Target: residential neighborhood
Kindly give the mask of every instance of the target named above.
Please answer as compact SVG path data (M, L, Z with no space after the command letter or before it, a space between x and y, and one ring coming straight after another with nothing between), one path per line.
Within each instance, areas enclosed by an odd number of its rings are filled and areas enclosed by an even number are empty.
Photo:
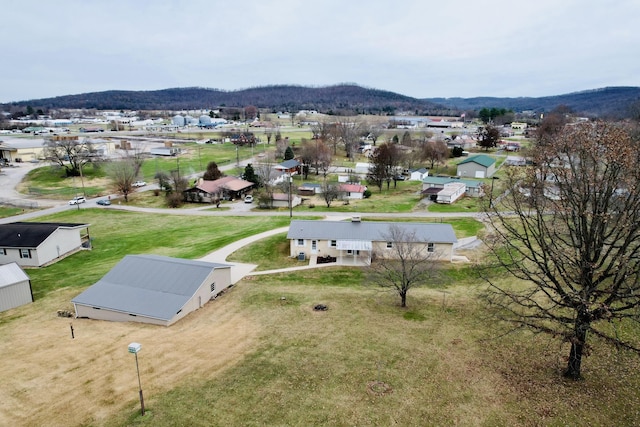
M485 147L481 134L491 124L463 117L427 117L422 120L363 117L343 119L321 113L261 112L260 120L237 121L214 117L223 111L169 111L162 120L140 120L131 112L118 113L90 123L65 123L65 131L0 134L0 201L0 328L13 352L0 352L0 359L8 366L30 364L5 380L12 390L23 386L29 396L38 396L40 412L23 418L28 425L46 424L45 405L82 425L91 417L65 410L72 400L117 420L119 410L134 416L138 395L131 393L131 360L118 354L131 343L142 343L139 366L148 411L143 420L169 401L171 393L201 393L197 381L208 380L222 402L229 387L221 372L239 384L243 398L251 399L257 391L274 396L286 387L273 374L290 371L294 389L310 383L327 400L339 387L328 378L342 371L348 390L339 399L347 401L350 395L383 399L407 392L421 394L425 377L465 384L467 373L484 385L512 366L525 366L531 382L568 375L592 377L602 368L587 359L584 370L576 374L570 340L540 359L533 349L548 348L548 339L516 331L508 356L501 340L480 345L485 336L509 332L499 320L485 321L478 311L502 313L504 298L522 301L512 290L532 289L521 274L540 275L544 269L529 271L518 254L529 248L532 260L544 261L538 246L519 234L521 227L551 240L545 250L571 264L560 226L537 228L531 212L545 212L540 221L571 206L577 171L597 161L587 156L597 149L573 153L546 151L543 158L533 134L536 123L495 126L501 136L494 146ZM615 194L611 206L635 203L630 171L626 176L600 176L607 194ZM25 371L47 382L78 381L78 391L54 390L47 394L30 385ZM0 423L8 418L18 425L22 419L9 413L13 404L8 393L0 391ZM572 132L599 125L576 120L567 125L563 138L581 138ZM379 355L387 354L403 366L381 369L381 384L375 381L376 363L395 365ZM634 223L625 210L611 209L620 221L605 227ZM244 388L248 371L267 384ZM486 399L486 392L484 387L469 390L474 401ZM569 335L574 324L558 324L553 331ZM191 399L221 409L215 400ZM632 342L635 329L621 320ZM611 316L627 316L611 305ZM554 318L545 318L540 327L553 325ZM623 134L612 133L609 138L617 141ZM22 332L36 336L23 341ZM306 399L316 394L301 390ZM542 362L545 374L535 371Z

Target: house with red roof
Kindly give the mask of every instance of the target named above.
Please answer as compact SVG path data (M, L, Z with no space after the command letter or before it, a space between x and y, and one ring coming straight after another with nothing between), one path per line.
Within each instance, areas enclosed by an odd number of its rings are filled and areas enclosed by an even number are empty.
M364 193L367 189L367 187L360 184L345 183L339 186L339 191L343 193L345 198L350 199L364 199Z

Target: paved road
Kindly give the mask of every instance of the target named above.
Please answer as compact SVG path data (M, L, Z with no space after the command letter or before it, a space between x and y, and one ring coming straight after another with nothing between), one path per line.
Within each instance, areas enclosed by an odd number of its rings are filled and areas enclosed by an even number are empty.
M289 212L253 211L254 204L246 204L241 201L226 205L232 208L218 210L209 205L188 209L148 208L115 204L108 206L99 206L94 203L101 198L89 199L85 204L71 206L65 201L49 201L53 206L44 209L6 218L0 218L0 223L7 223L32 219L70 209L84 209L88 207L98 207L105 209L122 210L154 214L160 214L204 216L260 216L289 215ZM282 227L242 239L218 250L211 252L200 259L204 261L231 264L231 282L235 284L248 274L268 274L280 272L330 266L335 264L312 264L284 269L254 272L256 265L250 264L226 262L226 258L232 253L240 248L258 240L280 233L286 232L289 227ZM404 217L433 218L480 217L479 213L437 213L423 212L401 213L355 213L333 212L294 212L293 216L305 216L316 215L328 220L344 220L353 216L368 217ZM32 199L19 193L15 189L22 179L36 165L27 164L14 168L10 171L0 173L0 197L12 199ZM466 238L463 246L473 245L472 241Z

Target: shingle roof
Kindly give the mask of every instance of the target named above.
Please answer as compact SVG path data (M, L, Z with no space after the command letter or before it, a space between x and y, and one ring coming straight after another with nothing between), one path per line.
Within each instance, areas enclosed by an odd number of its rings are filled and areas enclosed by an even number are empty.
M214 180L203 180L194 187L186 191L193 191L194 188L212 194L222 189L227 189L233 191L240 191L246 188L248 188L254 185L254 183L247 181L231 176L227 176Z
M0 224L0 247L11 248L36 248L53 233L60 228L64 228L71 229L88 227L90 224L74 223L50 223L28 222L16 222L7 224Z
M414 223L365 221L361 222L343 221L301 220L292 220L287 237L289 239L350 240L386 241L385 235L388 234L390 225L401 227L406 233L415 233L416 241L438 243L453 243L458 242L451 224L435 223Z
M168 321L172 319L193 296L211 272L217 268L230 268L230 265L182 259L153 255L129 255L124 258L100 280L71 301L74 303L159 319Z

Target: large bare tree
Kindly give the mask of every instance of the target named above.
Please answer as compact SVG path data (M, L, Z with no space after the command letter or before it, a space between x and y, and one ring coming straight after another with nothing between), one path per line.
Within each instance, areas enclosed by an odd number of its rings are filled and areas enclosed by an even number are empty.
M568 126L551 135L533 151L533 167L512 169L502 180L510 190L493 208L486 203L495 243L491 245L500 266L517 278L528 282L527 286L510 286L490 281L489 301L498 307L503 318L520 327L526 327L562 338L570 345L565 377L580 379L582 358L588 351L589 336L640 353L640 344L636 334L640 311L640 152L626 129L617 124L600 122Z
M108 176L111 178L113 186L115 187L116 191L124 197L125 202L128 202L129 194L133 192L135 189L133 185L137 178L137 169L134 158L126 157L122 159L110 162L107 171Z
M418 240L415 231L396 225L390 225L387 232L382 235L388 244L384 255L380 254L379 249L373 253L371 266L368 273L371 283L384 289L393 291L400 297L401 307L407 307L407 296L409 291L414 288L432 283L438 274L436 253L428 242Z
M444 141L440 140L430 140L422 144L421 150L419 155L421 160L430 162L430 169L433 169L436 164L444 163L448 156L449 152L447 145Z
M66 172L66 176L79 176L81 172L82 167L96 159L96 152L94 146L85 138L81 138L74 136L58 136L46 140L44 144L44 153L47 158L64 168Z

